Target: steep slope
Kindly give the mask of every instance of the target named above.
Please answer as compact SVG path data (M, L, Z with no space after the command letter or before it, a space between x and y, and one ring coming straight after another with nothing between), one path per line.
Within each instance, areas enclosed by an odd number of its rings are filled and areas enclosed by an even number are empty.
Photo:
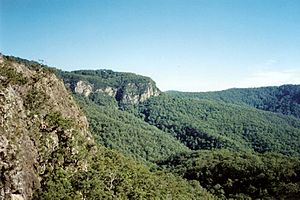
M58 80L52 71L34 62L26 61L14 57L0 56L0 63L0 153L0 199L26 200L31 199L215 199L198 184L194 182L189 182L168 173L158 172L150 172L148 168L129 159L116 152L108 150L103 147L96 145L88 130L87 120L78 107L72 97L65 88L62 81Z
M142 161L154 162L158 160L165 159L170 156L182 152L187 152L190 150L174 138L171 134L163 132L157 128L148 124L141 119L127 112L122 111L117 108L117 102L109 97L102 94L97 94L92 100L81 95L75 95L77 101L85 112L89 122L91 131L95 137L95 140L99 143L109 148L117 150L125 154L126 155Z
M272 87L250 88L245 88L241 89L237 88L214 92L184 92L170 91L166 93L176 97L186 98L201 99L215 100L220 101L227 103L232 103L242 105L246 105L254 107L259 109L273 112L280 113L287 115L292 115L300 119L300 85L283 85L278 87Z
M60 75L63 79L67 87L76 93L83 94L88 97L92 94L103 93L113 97L118 101L120 105L127 104L137 104L146 100L152 96L158 96L160 93L159 89L156 86L154 81L147 77L142 76L131 73L117 72L110 70L79 70L81 71L65 72L60 72Z
M26 199L30 199L36 191L42 188L46 177L54 173L57 167L60 167L67 171L86 169L88 163L79 152L84 151L88 151L93 145L88 129L88 125L86 119L81 113L71 97L67 92L62 82L58 80L49 70L33 66L29 68L10 59L1 56L0 61L0 103L1 113L0 117L1 127L0 151L1 159L0 163L1 175L1 185L0 196L5 199L13 198ZM82 143L80 146L76 143Z
M66 86L70 88L77 101L85 112L90 124L91 131L95 137L97 142L109 148L117 150L138 160L152 162L166 158L177 153L189 151L189 149L182 144L171 135L160 130L148 124L141 119L128 112L120 111L125 108L130 108L135 105L143 102L150 97L160 94L153 81L149 78L134 74L128 73L114 72L110 70L83 70L85 71L65 72L60 72L61 77L64 79ZM123 94L120 96L117 94Z
M166 95L161 95L158 97L153 97L139 106L139 112L144 115L144 120L150 124L155 126L164 131L171 133L179 140L191 149L196 149L229 148L235 150L239 150L252 149L258 152L264 152L269 151L282 153L288 155L300 155L300 120L296 118L259 110L250 107L246 107L230 104L221 103L205 100L197 100L173 97Z

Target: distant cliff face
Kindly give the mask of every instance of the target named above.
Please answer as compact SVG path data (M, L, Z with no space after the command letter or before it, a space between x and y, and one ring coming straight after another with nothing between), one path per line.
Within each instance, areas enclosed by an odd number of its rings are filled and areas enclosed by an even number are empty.
M65 82L66 86L70 88L74 93L82 94L87 97L93 94L98 93L102 93L113 97L119 102L125 104L137 104L143 102L149 98L153 96L158 96L161 92L156 86L155 82L149 78L137 75L130 73L126 73L114 72L110 70L98 70L94 71L87 71L65 72L61 74Z
M154 84L149 82L150 83L129 83L122 88L117 91L117 94L116 99L126 104L137 104L145 101L149 98L153 96L157 96L161 93L160 92L156 87Z
M71 95L69 95L62 81L58 80L54 74L46 70L39 67L28 67L6 57L2 56L0 58L0 166L0 200L9 199L13 199L24 200L32 198L34 193L38 191L42 187L45 182L45 177L49 176L57 167L61 167L67 170L84 170L88 167L83 155L79 155L82 149L86 149L88 145L93 144L90 133L88 131L88 124L84 115L80 112ZM73 145L79 143L80 141L82 145Z

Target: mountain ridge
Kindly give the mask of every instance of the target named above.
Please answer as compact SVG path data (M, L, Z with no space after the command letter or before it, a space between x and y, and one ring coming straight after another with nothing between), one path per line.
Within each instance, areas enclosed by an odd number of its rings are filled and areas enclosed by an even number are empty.
M252 106L209 99L192 99L188 97L177 97L167 93L160 92L153 81L149 78L130 73L115 72L108 70L82 70L75 72L66 72L40 64L36 62L9 56L1 56L0 71L0 138L0 199L16 199L20 200L35 199L230 199L297 199L300 189L299 147L300 119L274 112L260 110ZM149 85L152 85L153 93L149 95ZM115 95L119 89L122 95ZM289 106L288 97L285 101Z
M184 98L203 99L213 100L222 102L242 105L246 105L257 108L263 110L290 115L300 118L300 85L292 84L285 84L287 85L275 86L264 87L250 88L233 88L225 90L220 91L204 92L188 92L168 91L167 93L171 95Z

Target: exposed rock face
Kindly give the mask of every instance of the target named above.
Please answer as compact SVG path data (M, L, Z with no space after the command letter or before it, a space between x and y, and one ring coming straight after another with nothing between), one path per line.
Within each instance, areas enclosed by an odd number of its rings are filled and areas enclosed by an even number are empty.
M146 83L130 83L125 86L125 87L120 89L119 92L119 96L117 96L117 100L119 100L123 103L128 104L137 104L145 101L149 98L153 96L157 96L161 93L160 92L153 84L149 83L145 84Z
M53 170L55 166L63 166L68 170L83 170L87 167L85 160L77 156L79 146L70 146L69 144L76 142L82 137L85 141L79 148L86 148L87 145L94 144L88 131L88 124L86 118L79 110L72 97L68 93L64 86L63 82L57 79L55 75L46 70L40 68L34 69L30 69L23 65L7 59L4 56L0 58L0 164L0 200L8 199L19 200L24 200L31 199L34 193L42 187L45 176ZM53 153L59 150L65 152L68 157L61 160L53 160ZM86 91L85 87L82 91Z
M81 94L82 94L87 97L88 96L92 93L93 89L91 85L89 83L82 81L78 81L75 88L75 92Z
M115 88L110 87L106 87L104 88L100 88L95 91L96 93L100 92L98 93L104 93L110 96L115 97L116 97L117 91L117 89Z
M91 94L96 93L103 93L105 94L113 97L118 101L125 104L136 104L141 103L145 101L149 98L153 96L157 96L161 93L157 87L156 87L154 82L140 83L129 83L122 85L118 87L112 87L108 86L100 88L95 88L92 84L85 81L86 82L79 80L74 88L74 92L80 94L82 94L87 97Z

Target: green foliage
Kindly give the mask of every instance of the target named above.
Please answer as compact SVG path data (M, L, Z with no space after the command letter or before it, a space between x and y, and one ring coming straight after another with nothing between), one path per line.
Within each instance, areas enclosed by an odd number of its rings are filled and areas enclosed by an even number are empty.
M17 57L13 56L3 56L5 60L5 62L9 64L12 63L21 64L28 68L28 69L37 71L39 70L45 73L50 74L54 74L52 73L58 74L59 69L58 71L56 68L50 67L47 66L35 61L31 61Z
M70 129L72 126L72 121L69 119L65 119L59 112L56 112L52 113L48 113L45 117L45 121L48 127L51 127L51 129L55 129L59 128L63 130Z
M269 87L253 88L237 89L235 88L222 91L212 92L182 92L170 91L167 93L173 96L184 98L203 99L221 101L227 103L231 103L235 104L251 106L260 109L273 112L280 113L287 115L292 115L296 117L300 118L300 85L284 85L277 87Z
M34 195L34 199L113 199L216 199L197 183L184 180L169 173L159 172L151 172L149 168L137 162L118 153L96 145L93 140L84 133L80 133L81 130L85 131L85 123L73 124L81 120L72 118L78 116L76 112L74 116L66 116L65 112L53 107L58 104L65 106L66 111L74 110L75 106L71 101L69 105L61 101L54 101L53 105L48 105L53 101L40 101L41 91L45 88L35 87L36 76L32 76L27 88L24 86L25 91L20 96L25 104L24 113L28 114L22 124L12 125L20 128L20 140L26 138L27 143L19 148L28 147L28 155L19 154L34 160L23 165L26 169L21 171L20 181L23 182L22 178L26 178L25 194L30 194L31 190L39 189ZM157 129L128 113L117 110L112 100L103 96L93 96L95 103L87 99L87 104L92 111L95 107L96 114L102 113L102 117L108 116L107 126L111 126L109 130L119 131L125 134L125 129L128 129L128 138L135 138L127 143L128 147L136 142L141 146L144 141L146 145L153 143L154 150L149 150L149 156L169 156L171 151L180 149L180 144ZM12 57L12 65L19 62L23 65L29 65L33 67L31 63ZM1 171L1 178L6 181L2 175L6 174L5 167ZM55 84L55 80L50 79L51 83L43 83L46 88L48 84ZM30 176L39 179L39 183L30 180ZM141 125L136 129L129 129L137 123ZM42 70L37 68L39 76L45 74ZM23 187L19 190L11 186L12 190L17 194ZM7 133L15 136L19 133ZM12 171L19 166L12 166ZM64 88L60 88L61 92L65 92ZM18 151L19 146L13 147ZM188 149L181 146L183 151ZM10 190L6 196L10 197ZM170 142L164 140L170 138ZM5 184L5 188L11 183ZM60 97L56 95L53 99ZM98 118L98 115L91 115ZM23 198L30 198L29 195ZM118 125L118 121L123 122Z
M279 152L288 155L300 155L300 120L295 118L258 110L257 109L235 105L215 102L206 100L197 100L171 97L167 95L161 95L161 96L150 99L140 106L139 110L144 116L146 122L174 135L180 141L193 150L202 149L227 148L238 150L252 149L258 152L264 152L268 151L275 152Z
M116 108L116 101L108 97L104 97L98 94L94 102L80 95L73 95L85 112L89 122L91 131L97 142L109 148L118 150L124 154L143 161L154 161L165 158L173 154L181 152L188 151L188 149L169 134L165 133L154 127L146 123L142 120L127 112L121 111ZM98 102L99 99L104 101Z
M100 106L107 106L111 108L117 108L118 106L118 104L114 97L109 96L101 93L94 93L88 98L91 100L96 104Z
M290 158L282 155L266 153L267 154L259 154L231 152L224 150L219 150L217 151L201 151L185 154L180 154L160 163L161 167L165 168L174 173L180 175L188 180L196 180L209 191L222 199L293 199L297 199L300 195L300 160L295 158Z
M258 154L252 152L278 152L288 155L300 156L300 119L257 110L256 108L298 116L299 93L296 86L283 86L279 88L267 88L263 91L258 90L233 90L225 94L207 93L204 101L198 93L193 97L183 94L183 98L175 98L165 95L153 98L136 107L129 105L122 105L116 101L124 93L138 95L146 89L146 85L154 82L150 79L130 73L119 73L108 70L83 70L70 73L54 70L71 88L80 80L89 82L94 88L103 88L112 87L122 92L113 97L94 92L87 98L75 95L77 101L87 115L91 131L95 139L100 145L95 145L93 140L84 136L70 118L63 117L61 112L50 111L46 114L37 114L43 107L46 95L34 89L30 90L24 100L26 110L32 115L28 116L33 123L28 128L28 135L35 145L38 155L38 161L33 166L41 179L41 188L36 193L35 199L176 199L215 199L217 195L221 199L297 199L300 195L300 159L271 153ZM7 63L19 63L35 71L52 73L48 67L35 62L13 57L5 57ZM8 78L6 83L18 85L27 83L22 75L8 68L0 68L0 75ZM151 162L156 162L163 170L146 167ZM191 151L187 147L193 150L206 149L211 151ZM126 157L114 150L122 151ZM35 77L30 81L34 82L39 77ZM232 150L214 150L224 148ZM183 93L172 93L176 96ZM99 146L104 145L112 150ZM125 89L128 84L133 86ZM39 167L39 163L46 164ZM209 194L206 189L214 195Z
M40 109L40 106L49 98L47 94L45 94L45 93L33 88L27 94L24 103L25 108L34 111L32 110Z
M53 173L48 178L39 194L39 198L44 200L51 199L113 199L111 200L120 199L193 199L213 199L215 198L199 186L201 185L195 183L186 181L171 174L160 172L151 172L144 166L136 163L130 159L124 157L116 152L99 147L99 149L92 155L87 155L90 157L88 170L72 171L73 172L60 168L55 169Z
M25 77L20 73L16 72L16 70L12 68L8 67L7 63L4 63L4 66L0 66L0 76L4 78L1 78L0 80L2 85L5 86L9 84L14 85L23 85L27 83L27 78Z
M51 175L48 179L44 186L45 190L44 191L39 193L35 198L35 199L48 200L53 199L76 200L82 199L80 193L76 191L71 182L71 173L61 168L57 168Z

